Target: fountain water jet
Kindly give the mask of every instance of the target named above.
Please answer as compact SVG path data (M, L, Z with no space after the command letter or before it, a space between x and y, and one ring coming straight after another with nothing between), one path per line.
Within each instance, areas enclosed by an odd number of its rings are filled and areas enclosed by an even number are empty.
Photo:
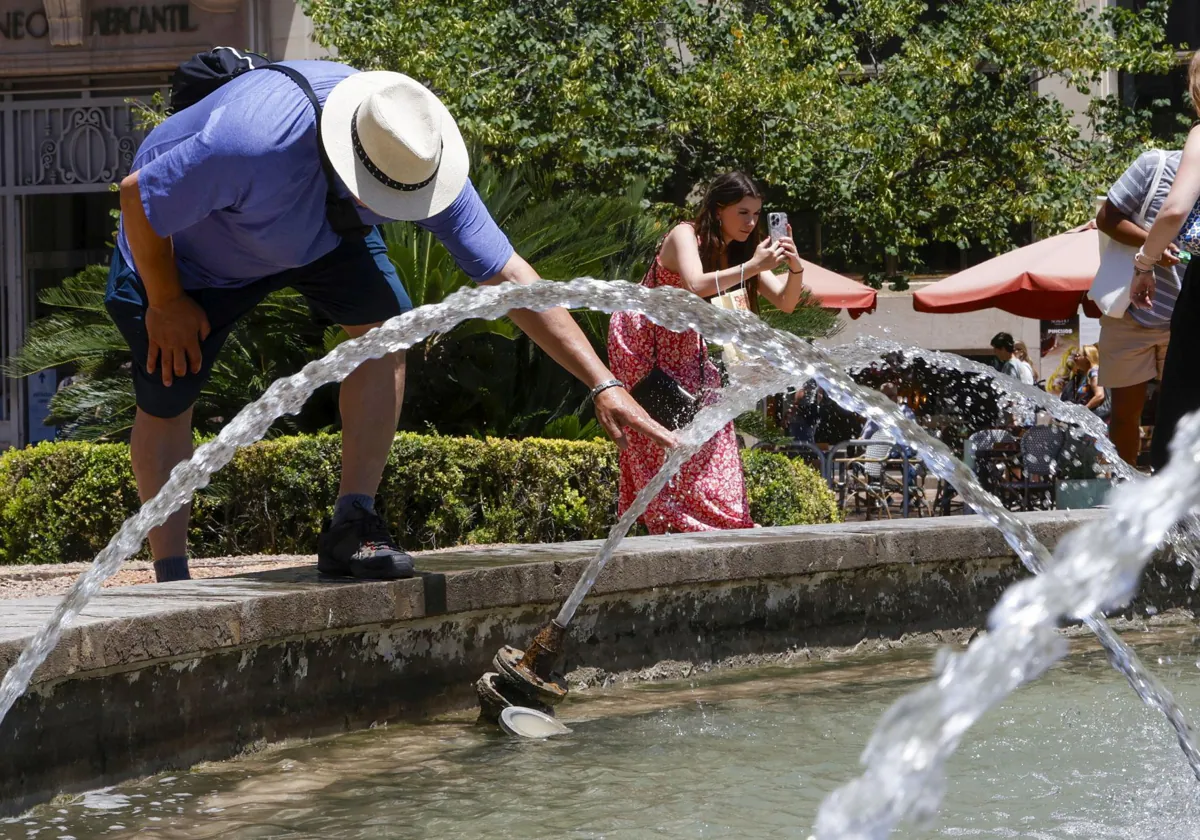
M678 445L668 454L657 474L637 495L627 510L611 528L608 536L554 619L542 626L524 651L505 645L493 659L495 671L485 673L476 684L483 720L494 722L505 705L527 705L546 712L566 698L567 690L560 673L567 629L579 607L617 547L653 500L705 443L738 415L753 408L759 400L786 389L795 380L758 359L752 358L728 367L729 383L720 393L719 400L703 408L690 425L680 431Z
M969 727L1020 685L1039 676L1065 654L1066 645L1055 629L1059 618L1080 618L1107 644L1112 632L1098 617L1098 611L1126 605L1136 591L1140 573L1164 537L1200 503L1200 413L1182 420L1172 445L1173 455L1169 466L1147 482L1127 483L1113 490L1110 514L1065 536L1045 573L1011 586L989 616L989 632L971 644L964 654L943 653L935 681L900 699L885 713L864 753L865 774L827 796L818 815L816 837L825 840L883 840L901 819L927 823L936 813L944 783L945 763ZM1194 770L1197 758L1194 746L1184 736L1188 728L1176 708L1149 701L1169 717Z
M978 485L973 475L947 448L906 417L883 395L860 388L821 351L795 336L775 331L762 322L714 307L682 289L648 289L641 286L582 278L566 283L541 282L522 287L512 284L459 291L440 304L411 311L358 339L342 344L322 360L312 362L297 374L275 382L260 399L246 408L212 441L200 447L191 460L177 466L160 492L125 522L88 571L83 574L0 683L0 722L24 691L37 668L53 648L64 629L99 588L142 543L150 529L161 524L242 447L260 438L278 415L297 411L316 387L342 378L364 361L412 346L433 333L445 331L467 318L496 319L511 309L546 309L556 306L645 312L656 323L679 332L694 328L713 342L732 343L776 367L781 378L799 382L815 378L837 403L876 422L890 438L913 446L933 473L955 485L966 501L999 530L1027 567L1040 574L1047 566L1051 556L1035 539L1031 531ZM1084 584L1064 595L1088 598L1065 612L1087 615L1112 661L1143 700L1165 712L1194 771L1200 776L1200 759L1183 716L1173 698L1143 667L1135 655L1109 630L1102 616L1090 613L1109 601ZM1021 673L1036 673L1044 660L1057 651L1049 650L1049 635L1040 631L1014 640L1010 647L1025 665ZM1012 680L1001 674L999 686Z
M1122 459L1108 436L1106 426L1096 414L1080 405L1064 401L1034 386L1027 385L991 367L945 351L933 351L889 340L860 336L853 344L828 348L830 355L843 367L851 371L863 369L897 356L906 360L918 358L935 368L985 377L1011 409L1018 411L1042 410L1061 423L1079 428L1092 439L1097 450L1121 481L1142 481L1146 476ZM1200 585L1200 516L1188 515L1164 537L1164 543L1178 564L1186 563L1193 568L1192 589Z

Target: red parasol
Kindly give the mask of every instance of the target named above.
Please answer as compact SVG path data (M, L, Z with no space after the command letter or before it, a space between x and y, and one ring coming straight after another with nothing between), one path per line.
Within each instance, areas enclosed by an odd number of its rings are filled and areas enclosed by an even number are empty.
M1081 302L1088 316L1099 317L1100 313L1094 303L1086 297L1099 266L1099 233L1093 221L1084 226L1009 252L927 286L912 296L915 311L933 313L958 313L997 308L1019 316L1045 320L1069 318L1077 314Z
M821 307L828 309L846 309L852 318L857 318L865 312L873 312L876 307L876 290L852 279L828 270L802 259L804 270L804 285Z

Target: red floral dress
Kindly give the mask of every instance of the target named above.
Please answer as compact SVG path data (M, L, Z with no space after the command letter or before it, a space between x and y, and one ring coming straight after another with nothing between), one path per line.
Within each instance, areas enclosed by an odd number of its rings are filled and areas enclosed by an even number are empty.
M732 422L715 435L683 467L680 473L651 503L641 519L651 534L753 528L734 428ZM707 346L697 332L676 333L654 324L641 313L617 312L611 319L608 341L609 363L614 374L631 388L654 368L656 353L659 366L692 393L698 392L701 376L713 399L721 384L720 372L708 357ZM639 492L663 466L664 452L647 437L628 429L629 446L620 453L619 511L623 514ZM642 282L650 288L658 285L682 287L681 277L663 266L657 253L653 265Z

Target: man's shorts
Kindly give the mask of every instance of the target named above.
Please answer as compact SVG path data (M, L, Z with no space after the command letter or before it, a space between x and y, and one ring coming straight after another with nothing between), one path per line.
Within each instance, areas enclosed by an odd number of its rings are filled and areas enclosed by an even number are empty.
M1170 328L1150 328L1140 325L1126 312L1121 319L1105 316L1100 319L1101 329L1098 342L1099 356L1099 383L1104 387L1120 388L1142 384L1156 378L1161 379L1170 337Z
M114 250L105 300L106 308L133 352L132 369L138 408L161 419L178 416L192 406L210 375L219 350L236 322L274 291L290 287L303 294L317 318L348 327L378 323L413 309L411 301L387 255L386 247L378 231L374 230L361 240L344 240L335 250L308 265L284 271L240 288L205 288L186 291L205 310L211 330L207 339L201 342L202 364L201 372L174 378L171 387L163 385L160 368L152 375L145 370L149 345L145 324L147 300L143 281L122 257L119 249Z

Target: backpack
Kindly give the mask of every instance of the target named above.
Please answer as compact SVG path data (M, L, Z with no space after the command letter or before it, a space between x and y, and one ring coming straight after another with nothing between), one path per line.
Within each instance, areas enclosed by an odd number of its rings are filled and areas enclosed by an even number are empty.
M218 46L206 52L196 54L178 66L170 80L171 86L168 113L174 114L198 102L225 84L245 72L269 65L271 61L264 56L251 52L243 53L231 47Z
M322 112L317 96L304 76L290 67L274 64L264 56L252 52L242 53L231 47L218 46L207 52L197 54L181 64L171 78L172 89L169 102L169 113L174 114L198 102L221 87L244 73L258 69L274 70L284 74L303 91L312 104L318 128L318 147L322 169L326 183L326 216L333 230L344 238L363 238L371 229L363 224L358 214L358 208L353 199L339 196L336 190L336 176L320 138L320 123Z

